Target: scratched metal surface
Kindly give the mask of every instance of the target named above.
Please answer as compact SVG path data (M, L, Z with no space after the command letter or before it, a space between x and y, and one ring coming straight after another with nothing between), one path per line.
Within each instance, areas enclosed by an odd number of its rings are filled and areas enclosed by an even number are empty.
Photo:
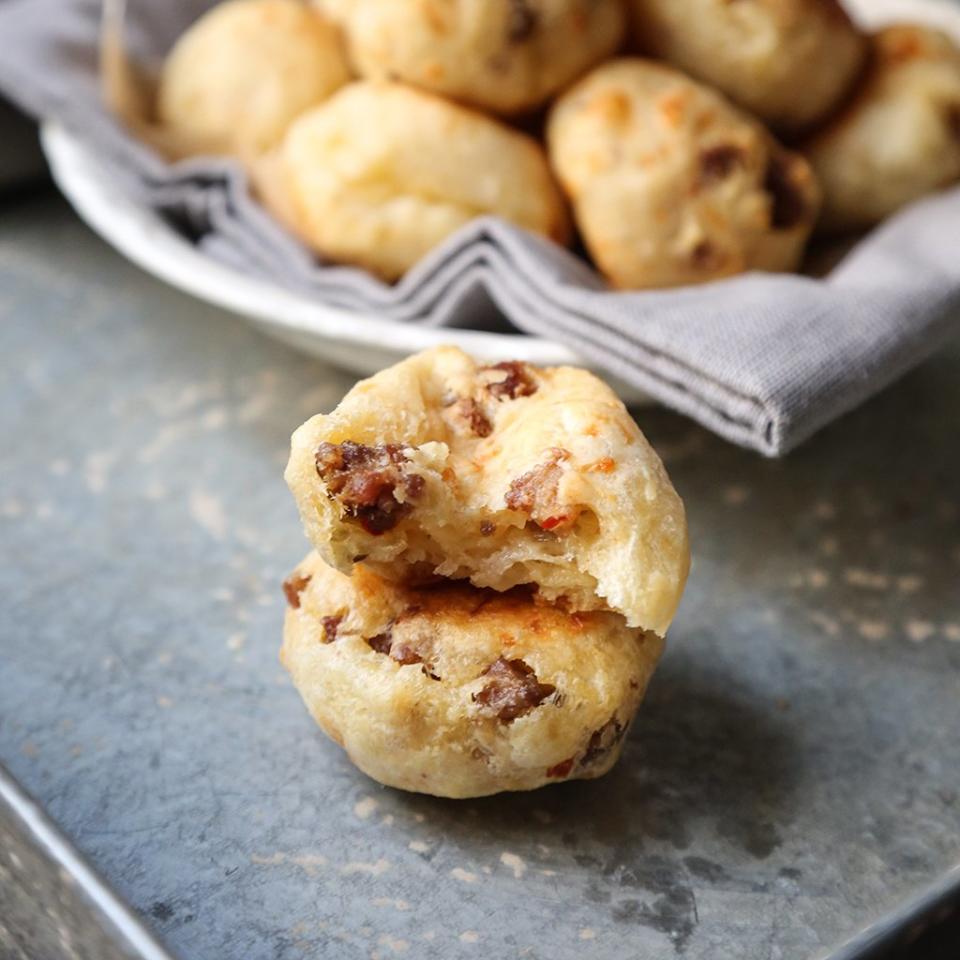
M349 385L348 377L272 342L235 320L164 288L112 254L50 196L2 208L0 231L0 524L4 560L0 574L0 758L173 951L184 958L423 957L638 958L802 958L815 956L960 860L960 343L954 345L879 399L835 425L785 462L764 462L663 411L643 412L640 421L663 454L689 509L696 560L687 596L621 766L605 780L474 802L448 802L385 790L361 775L313 728L277 662L282 608L278 583L306 549L281 473L289 432L310 413L330 408Z
M8 960L170 960L136 916L103 883L38 806L0 764L0 958Z

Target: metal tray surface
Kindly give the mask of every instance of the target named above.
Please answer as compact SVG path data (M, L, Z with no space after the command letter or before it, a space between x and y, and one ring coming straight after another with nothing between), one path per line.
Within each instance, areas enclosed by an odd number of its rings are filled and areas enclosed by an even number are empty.
M383 789L363 776L314 728L277 662L282 612L279 581L307 549L281 475L289 434L307 415L334 405L351 379L159 284L119 259L49 197L5 209L0 228L0 528L5 558L0 589L0 758L175 955L185 958L570 958L808 958L823 955L939 877L960 860L960 443L960 343L954 345L875 401L835 425L784 462L765 462L660 409L638 415L687 502L696 559L687 596L620 767L604 780L473 802L450 802Z
M75 960L171 960L134 915L96 875L38 806L0 765L0 956L5 960L40 960L51 956Z

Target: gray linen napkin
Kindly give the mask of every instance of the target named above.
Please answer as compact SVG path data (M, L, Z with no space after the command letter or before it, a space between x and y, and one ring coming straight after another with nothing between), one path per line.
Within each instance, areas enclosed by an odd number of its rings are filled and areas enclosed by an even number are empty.
M196 159L170 165L132 138L100 107L96 66L100 0L6 0L0 4L0 90L38 118L55 118L94 149L118 186L177 225L211 257L332 305L371 312L403 322L458 327L496 322L497 310L519 330L565 342L586 358L729 439L769 455L782 454L901 375L940 345L960 322L960 189L953 189L914 205L866 237L824 280L792 275L750 274L715 283L669 291L611 292L584 262L571 253L495 218L481 218L466 226L391 287L355 268L321 264L250 199L242 172L224 159ZM211 0L129 0L127 44L141 61L158 63L176 36L209 5Z

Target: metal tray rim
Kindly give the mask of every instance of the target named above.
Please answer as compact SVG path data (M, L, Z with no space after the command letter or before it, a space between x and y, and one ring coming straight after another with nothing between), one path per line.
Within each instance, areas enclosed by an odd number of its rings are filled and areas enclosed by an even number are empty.
M126 952L143 960L176 960L173 956L158 942L129 905L125 903L95 871L38 803L27 792L4 766L0 763L0 804L22 828L25 838L31 841L36 851L46 860L56 865L82 893L89 905L91 918L123 946Z

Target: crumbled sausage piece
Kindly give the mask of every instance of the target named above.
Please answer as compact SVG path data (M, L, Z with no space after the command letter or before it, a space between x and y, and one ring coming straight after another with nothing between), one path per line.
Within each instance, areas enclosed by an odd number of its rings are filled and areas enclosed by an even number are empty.
M425 480L419 475L406 472L405 466L409 461L399 444L385 444L370 446L347 441L341 444L326 442L320 444L315 454L316 471L326 485L328 495L341 503L349 516L358 520L367 532L376 535L392 529L412 508L412 502L422 494ZM403 503L396 496L398 489L402 495Z
M549 767L546 771L546 776L552 778L564 778L568 776L572 770L575 758L571 757L553 766Z
M300 608L300 595L310 582L311 578L309 575L303 575L294 573L283 582L282 586L287 601L290 607L296 609Z
M339 627L343 619L342 615L338 616L326 616L321 619L324 635L324 643L330 644L336 640Z
M609 721L593 733L590 738L580 762L581 767L591 766L605 757L623 738L626 732L626 727L620 724L616 717L612 717Z
M392 634L393 624L391 623L387 630L367 640L368 645L377 652L386 655L402 666L422 664L422 670L425 675L435 680L441 680L440 676L434 674L432 664L424 662L421 653L412 646L404 642L394 642Z
M775 229L790 229L798 225L807 213L806 202L795 180L794 164L788 159L778 154L773 154L769 161L764 182L764 188L771 198L771 226Z
M690 253L690 262L695 269L707 271L715 271L721 267L724 259L722 253L708 240L702 240L696 244Z
M402 665L411 665L424 662L422 656L413 648L407 644L401 642L392 644L389 648L389 654L391 658Z
M513 480L505 496L505 504L509 509L524 512L532 515L538 506L544 506L546 501L554 501L562 472L560 462L569 455L559 448L554 448L548 460Z
M484 537L492 535L496 530L496 524L490 521L482 521L480 525L480 533Z
M480 404L474 398L460 398L453 407L453 415L463 423L470 432L479 437L485 438L491 435L493 427Z
M559 483L563 473L561 462L569 458L569 452L561 448L552 448L548 460L513 480L504 498L507 509L527 513L538 527L546 531L564 531L573 525L580 513L580 507L560 505L557 499Z
M551 684L540 683L533 669L521 659L508 660L501 656L485 670L482 675L490 678L484 687L472 696L473 701L480 704L506 724L528 713L556 691L556 687Z
M706 149L701 152L699 160L699 171L697 183L697 187L707 187L722 181L732 174L736 168L744 165L746 158L745 151L737 144L719 144Z
M392 635L389 627L387 631L366 639L367 644L376 652L386 655L390 654L392 643Z
M518 397L525 397L534 394L538 388L536 383L530 373L527 365L518 361L505 361L489 367L482 368L482 371L502 371L506 376L502 379L488 384L487 389L492 396L499 400L507 398L512 400Z
M507 42L513 44L518 44L527 40L536 29L539 17L537 11L530 5L529 0L510 0L507 25Z

